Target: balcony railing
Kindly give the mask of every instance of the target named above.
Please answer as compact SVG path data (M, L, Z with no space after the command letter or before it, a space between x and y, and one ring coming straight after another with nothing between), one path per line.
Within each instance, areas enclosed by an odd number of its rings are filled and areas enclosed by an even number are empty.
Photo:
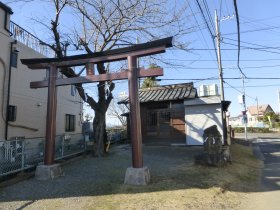
M21 27L15 23L11 21L10 22L10 30L12 34L12 37L16 40L29 47L43 55L47 57L54 57L54 51L48 46L44 44L44 42L39 39L32 34Z

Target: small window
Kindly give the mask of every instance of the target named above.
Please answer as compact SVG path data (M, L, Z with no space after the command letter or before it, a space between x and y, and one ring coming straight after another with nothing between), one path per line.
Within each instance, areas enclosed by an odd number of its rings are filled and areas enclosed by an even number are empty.
M8 106L7 115L7 119L8 121L12 121L12 122L16 121L17 110L17 106L10 105Z
M18 53L16 52L12 52L11 55L11 66L17 68Z
M75 115L66 114L65 130L65 131L69 132L71 131L75 131Z

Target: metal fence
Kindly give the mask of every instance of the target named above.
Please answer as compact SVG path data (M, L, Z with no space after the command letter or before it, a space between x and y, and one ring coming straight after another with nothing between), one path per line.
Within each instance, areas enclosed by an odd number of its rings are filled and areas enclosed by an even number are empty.
M2 176L10 174L30 168L35 166L39 163L43 161L44 156L45 138L37 138L27 139L18 137L13 140L4 141L0 141L0 176ZM84 136L81 134L75 134L71 135L64 135L56 137L55 151L55 160L61 159L76 155L82 153L86 151L86 142Z
M119 128L115 128L107 129L107 140L111 143L120 143L128 139L127 131L126 127L121 127Z
M12 34L11 36L16 40L33 49L34 50L47 57L54 57L54 51L42 41L32 34L21 27L15 23L11 21L10 22L10 30Z

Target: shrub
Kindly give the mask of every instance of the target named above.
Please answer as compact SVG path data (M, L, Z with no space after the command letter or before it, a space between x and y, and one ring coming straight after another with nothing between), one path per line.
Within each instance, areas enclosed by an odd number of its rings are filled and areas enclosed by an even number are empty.
M272 132L268 129L270 128L265 128L251 127L247 127L247 132L252 133L269 133ZM244 127L236 127L234 128L233 128L235 133L244 133Z

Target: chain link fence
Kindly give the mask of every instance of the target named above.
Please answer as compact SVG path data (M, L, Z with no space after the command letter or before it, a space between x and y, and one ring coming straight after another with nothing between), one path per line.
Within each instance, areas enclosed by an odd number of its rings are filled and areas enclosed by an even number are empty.
M37 163L43 162L44 156L45 138L34 138L26 139L23 137L17 137L13 139L6 141L0 141L0 176L2 176L14 173L33 167L39 164ZM86 151L86 142L84 136L81 134L74 134L68 135L56 136L55 153L55 160L58 160L80 154Z
M0 177L28 169L29 168L35 167L44 160L45 146L45 138L32 138L16 137L12 139L5 141L0 141ZM89 137L88 135L78 134L74 134L68 135L64 135L56 136L55 151L55 160L59 160L80 154L92 149L92 145L93 141ZM109 144L116 143L122 143L128 139L127 132L126 128L114 128L112 129L107 129L108 139Z

